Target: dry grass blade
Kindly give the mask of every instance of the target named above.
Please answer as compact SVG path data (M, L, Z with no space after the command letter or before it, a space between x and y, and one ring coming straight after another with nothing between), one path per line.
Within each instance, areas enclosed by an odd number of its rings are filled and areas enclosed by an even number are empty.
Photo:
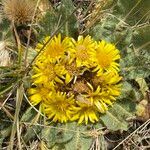
M139 0L132 8L128 13L123 19L124 23L125 21L133 11L142 1L143 0ZM122 21L121 21L117 24L117 28L118 26L119 28L122 23Z
M27 64L27 60L28 50L30 42L31 35L32 27L32 26L36 12L38 7L41 0L38 0L35 7L31 21L31 23L29 31L27 43L25 55L25 62L24 63L26 68Z
M2 108L1 106L2 104L0 102L0 106L1 108L6 114L10 119L14 120L14 118L10 112L9 113L9 109L8 111L4 106Z
M150 124L150 119L148 120L139 127L133 132L123 140L114 148L112 149L115 150L121 145L125 142L135 134L140 130L144 128Z
M17 88L16 101L16 108L15 113L14 120L13 124L12 129L10 140L9 147L10 150L13 150L14 144L14 138L17 131L18 144L18 148L19 150L23 149L21 147L21 143L20 138L21 140L20 136L19 121L19 114L22 102L24 90L23 84L22 84Z
M24 92L24 96L27 101L30 105L37 113L46 118L46 116L40 112L37 108L34 107L27 97L25 93Z

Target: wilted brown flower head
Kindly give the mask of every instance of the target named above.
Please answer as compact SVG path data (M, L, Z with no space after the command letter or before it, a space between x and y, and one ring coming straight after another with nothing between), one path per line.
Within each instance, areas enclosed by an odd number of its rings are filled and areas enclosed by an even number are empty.
M35 6L35 2L32 0L3 0L4 12L4 13L8 19L16 24L21 25L19 24L23 24L30 23L32 19L34 12Z

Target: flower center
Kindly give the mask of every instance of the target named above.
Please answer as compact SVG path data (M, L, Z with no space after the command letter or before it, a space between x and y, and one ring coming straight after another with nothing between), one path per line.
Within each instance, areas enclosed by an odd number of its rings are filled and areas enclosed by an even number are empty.
M48 76L49 81L52 81L56 76L55 70L54 69L54 65L52 64L50 64L46 66L44 73L47 77Z
M85 81L78 81L74 84L73 88L73 92L74 91L78 93L85 93L86 91L86 94L89 90L88 85L87 87L86 83L83 82Z
M46 51L46 56L47 54L50 55L51 58L55 58L60 56L64 53L64 49L61 44L57 45L49 45Z
M59 100L55 102L54 107L55 105L55 110L59 111L57 112L65 113L67 108L69 107L69 104L66 102Z
M75 62L74 62L70 64L65 64L65 69L67 70L70 75L78 75L79 73L79 67L78 69Z
M97 86L100 85L105 81L103 77L99 77L95 76L92 78L93 85Z
M98 63L102 68L106 68L109 67L112 61L112 57L110 55L103 52L99 53L97 53L97 57Z
M77 49L76 56L77 58L83 61L87 60L89 56L87 52L87 50L85 46L83 45L78 45L76 49Z

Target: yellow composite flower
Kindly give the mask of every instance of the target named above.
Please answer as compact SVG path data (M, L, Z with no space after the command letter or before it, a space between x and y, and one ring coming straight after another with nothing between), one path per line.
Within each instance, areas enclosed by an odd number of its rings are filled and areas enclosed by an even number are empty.
M63 81L61 79L65 73L65 68L62 66L58 64L56 64L52 62L51 63L51 59L50 61L48 57L47 59L43 60L43 62L39 62L39 61L36 62L36 66L33 67L33 69L35 73L32 77L34 85L35 84L49 84L50 82L54 82L54 81L56 82L63 83Z
M70 50L73 46L71 39L72 38L67 37L62 40L61 35L60 33L58 36L54 36L50 41L50 37L49 36L44 39L43 44L41 43L38 44L36 49L37 49L38 52L44 45L45 44L47 45L44 48L44 52L43 56L44 54L47 58L49 56L52 60L56 60L57 58L57 60L64 55L64 53Z
M97 46L95 53L92 53L92 57L95 62L96 68L95 70L98 70L99 72L106 71L111 71L118 72L119 70L119 66L118 62L115 62L120 59L120 56L119 51L120 50L116 49L115 45L108 43L104 42L106 41L102 41L98 43Z
M106 72L104 73L100 72L102 73L97 72L99 73L95 74L96 75L92 77L92 80L93 84L97 86L98 85L103 86L101 87L105 87L106 85L110 86L108 85L115 85L119 83L121 81L122 77L118 75L120 74L113 72Z
M98 75L98 79L100 80L99 84L102 88L105 93L106 93L106 92L110 94L108 95L115 96L119 96L120 94L121 89L121 85L120 83L122 79L122 77L120 77L118 73L110 72L105 72L107 73L99 74Z
M92 85L88 83L89 86L91 90L86 94L84 95L88 100L89 98L89 100L97 109L100 113L103 113L107 111L108 109L108 108L107 104L111 105L112 104L110 100L109 101L109 97L108 93L102 91L102 87L101 89L100 86L97 86L96 90L94 92L94 89ZM104 97L106 96L109 102L108 104L105 100L104 102Z
M87 103L94 106L96 109L97 107L97 111L99 111L101 113L107 112L105 111L109 109L108 108L107 104L111 105L112 103L111 104L111 99L109 98L110 94L103 92L101 88L100 87L99 85L95 91L94 89L90 83L88 83L86 84L90 87L89 88L84 85L79 84L83 87L81 87L79 89L79 86L77 91L81 91L82 92L83 90L83 94L79 93L78 97L77 95L76 97L77 101L84 102L82 103ZM104 101L105 96L108 100Z
M92 84L88 83L86 84L89 86L90 90L86 90L88 91L84 94L83 94L85 98L89 99L92 104L96 106L99 112L102 113L106 112L108 109L108 105L111 105L111 107L113 103L116 99L116 97L120 95L121 85L119 83L121 79L121 77L117 74L113 72L109 72L104 73L101 73L101 76L96 76L94 77L93 83L97 86L92 86ZM96 80L95 78L96 77Z
M51 121L57 122L57 121L62 123L65 122L66 122L71 118L72 114L72 110L71 110L73 107L75 103L73 96L67 97L66 93L60 92L51 92L48 97L44 104L44 111L48 118L51 119L53 120Z
M91 104L87 102L88 103L78 101L76 102L78 105L78 107L74 107L73 109L74 113L73 117L71 119L72 121L77 120L78 120L78 124L80 124L84 122L86 123L84 124L88 124L89 121L93 123L97 122L99 119L98 120L98 115L95 107Z
M106 76L108 77L105 77L104 85L105 84L104 86L103 84L104 90L105 91L106 89L109 94L112 100L113 98L115 101L116 98L115 97L119 96L121 92L121 86L120 82L122 78L123 77L121 77L117 74L113 74L113 73L109 75Z
M42 86L38 86L40 87L30 88L28 91L28 92L30 96L30 102L33 104L31 105L35 105L34 106L38 104L46 99L48 94L50 93L50 89L47 88Z
M83 36L79 36L77 41L73 40L74 46L75 44L74 50L75 48L74 54L75 52L75 57L77 65L77 67L85 66L88 67L92 65L92 60L90 59L91 57L90 58L91 52L92 54L95 50L96 42L94 42L94 41L90 36L86 36L84 39Z

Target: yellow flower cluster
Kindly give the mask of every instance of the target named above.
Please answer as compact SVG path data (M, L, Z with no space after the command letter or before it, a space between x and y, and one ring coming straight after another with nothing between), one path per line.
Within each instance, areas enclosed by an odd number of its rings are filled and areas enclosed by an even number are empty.
M84 37L80 35L77 40L69 37L62 39L60 34L54 37L49 41L50 37L46 37L42 44L40 42L37 46L37 52L47 43L45 47L43 52L39 55L33 67L33 74L32 78L33 86L29 90L30 100L33 105L41 104L43 113L50 119L55 122L60 122L62 123L70 121L75 121L77 120L79 124L83 122L87 123L90 122L94 123L98 121L101 113L105 113L108 109L109 104L111 107L116 98L116 97L120 95L120 85L121 78L118 73L119 71L119 66L118 62L120 58L119 51L113 44L107 43L104 41L95 41L89 36Z

